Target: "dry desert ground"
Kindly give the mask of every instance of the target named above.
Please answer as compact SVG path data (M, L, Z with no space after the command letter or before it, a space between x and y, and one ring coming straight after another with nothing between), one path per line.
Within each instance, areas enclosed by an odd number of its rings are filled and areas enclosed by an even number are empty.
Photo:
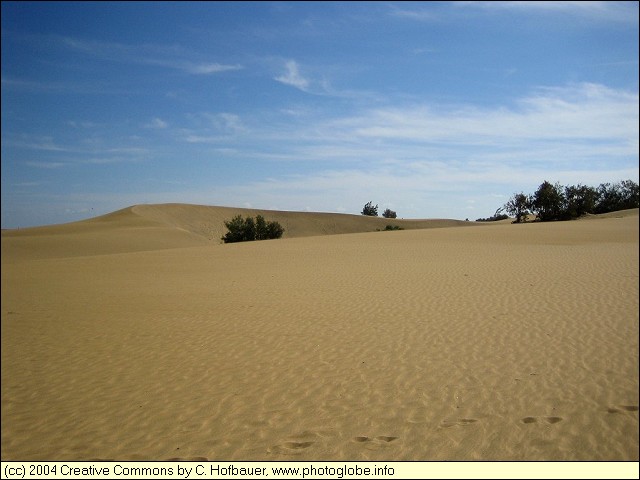
M156 460L181 459L244 460L638 460L638 298L638 209L564 222L522 224L461 222L449 220L393 220L350 215L264 211L173 204L136 206L83 222L2 232L1 456L3 460ZM260 214L285 226L284 239L222 245L223 221L237 213ZM375 231L390 223L406 228L401 231Z

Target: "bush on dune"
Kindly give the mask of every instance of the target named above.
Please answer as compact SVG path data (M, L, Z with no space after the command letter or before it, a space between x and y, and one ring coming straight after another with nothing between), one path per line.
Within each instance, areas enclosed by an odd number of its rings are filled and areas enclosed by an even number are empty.
M496 212L491 217L485 218L480 218L476 219L476 222L488 222L504 220L509 218L508 215L502 213L503 209L504 208L500 208L496 210Z
M259 214L256 218L248 217L244 220L241 215L237 215L229 221L225 221L224 223L228 231L221 239L226 243L231 243L248 241L274 239L281 238L284 232L284 228L277 222L267 221Z
M361 214L367 216L378 216L378 205L373 206L372 202L371 201L364 205L362 212L361 213Z
M387 208L383 213L382 216L385 218L389 219L393 219L397 218L397 213Z

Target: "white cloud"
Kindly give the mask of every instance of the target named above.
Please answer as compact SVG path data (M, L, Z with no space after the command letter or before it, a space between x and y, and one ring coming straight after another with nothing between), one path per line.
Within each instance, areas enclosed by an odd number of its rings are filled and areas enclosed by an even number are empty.
M51 136L41 136L25 134L17 136L9 136L1 138L3 146L15 147L21 149L41 150L51 152L67 152L73 150L70 148L56 143Z
M421 21L432 21L438 19L434 9L422 8L413 9L409 8L401 8L394 4L390 4L390 15L400 18L404 18L412 20Z
M186 115L191 123L190 127L179 130L179 137L188 143L217 144L227 141L232 141L243 134L247 133L249 130L245 125L239 115L227 112L216 113L204 112Z
M219 200L238 205L247 200L260 207L276 204L294 210L309 207L318 211L334 211L336 205L350 205L349 211L355 213L368 200L391 204L405 217L419 216L486 217L505 201L496 195L508 196L517 191L533 191L544 179L565 184L597 184L628 179L638 180L638 94L629 91L612 89L601 85L587 83L562 87L540 88L510 105L483 107L472 105L423 105L404 107L399 106L364 110L352 116L300 124L283 132L280 125L270 126L272 122L263 122L263 128L251 130L262 148L253 152L250 146L238 144L234 145L244 158L257 162L297 162L303 172L217 190ZM295 144L287 143L286 138L296 138Z
M54 37L67 47L82 53L114 62L144 64L179 70L185 73L198 75L211 74L239 70L244 66L237 64L222 64L214 62L196 62L192 60L193 54L178 47L170 47L159 45L129 45L112 42L87 41L69 37L60 38Z
M68 165L68 163L62 162L56 162L36 161L25 161L25 165L36 168L49 169L56 169L64 167Z
M423 22L443 21L449 18L455 18L459 15L471 11L500 12L530 14L570 16L600 23L604 22L634 24L638 24L638 11L637 2L623 1L457 1L440 4L434 2L425 2L429 5L414 7L410 4L399 5L389 4L389 15L396 18Z
M286 62L285 67L286 71L285 74L274 78L275 80L280 82L284 84L292 86L301 90L307 92L309 87L309 81L300 74L298 64L294 60L290 60Z
M520 11L529 13L533 12L574 15L600 22L638 23L638 13L637 2L621 1L471 1L469 2L452 2L457 7L476 7L489 10L503 10Z
M90 165L103 165L120 163L131 162L138 162L143 160L137 157L130 157L115 156L111 157L93 157L82 159L75 163Z
M224 112L217 115L214 119L214 123L217 128L224 131L237 133L244 132L246 129L241 119L237 114L227 113Z
M423 105L404 108L397 107L372 110L362 115L336 121L336 128L348 128L352 135L381 140L409 140L425 144L441 142L460 145L493 145L498 146L526 141L532 142L569 140L580 141L611 141L633 146L638 136L638 94L610 89L601 85L587 84L558 88L541 88L535 93L518 101L514 107L481 108L469 105L447 107Z
M85 128L87 129L94 128L98 127L98 124L94 122L86 121L76 121L72 120L65 123L74 128Z
M179 67L177 66L174 68L181 68L190 73L197 74L208 74L239 70L243 68L241 65L227 65L216 63L211 63L207 64L186 64Z
M349 115L304 115L302 119L283 109L242 116L229 112L204 112L188 115L189 129L172 126L178 136L190 144L197 157L217 162L235 162L241 158L253 180L239 179L234 185L218 184L209 189L188 182L180 191L148 191L133 195L113 195L113 210L129 204L179 202L206 204L243 205L246 201L258 208L278 207L287 210L339 211L357 214L368 200L397 211L402 218L446 217L464 219L490 216L513 192L532 192L544 180L566 184L597 184L638 178L638 93L588 83L558 87L541 87L512 102L490 107L467 104L416 104L363 109ZM153 157L154 151L131 147L108 148L112 142L91 153L75 152L77 156L29 163L36 168L60 168L66 165L142 160ZM50 137L15 137L11 139L34 147L66 150ZM263 180L256 180L256 172L268 172Z
M32 182L20 182L11 184L12 187L38 187L42 186L44 182L34 181L30 181Z
M151 120L151 122L146 125L147 128L164 129L166 129L168 126L167 122L159 118L156 117Z

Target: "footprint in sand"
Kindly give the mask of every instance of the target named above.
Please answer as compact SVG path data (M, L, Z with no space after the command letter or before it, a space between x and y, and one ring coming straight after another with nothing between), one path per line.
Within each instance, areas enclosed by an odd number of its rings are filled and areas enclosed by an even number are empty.
M623 413L623 411L636 412L640 409L637 405L620 405L617 407L609 407L607 410L608 413Z
M297 455L302 453L319 441L322 444L325 440L334 436L334 432L333 429L327 428L321 428L317 429L311 429L302 431L288 436L288 440L280 444L274 446L268 449L268 453L275 453L287 455Z
M447 420L443 420L440 425L440 428L449 428L457 426L469 426L479 421L477 419L467 418L463 418L453 421Z
M557 423L562 421L564 419L561 417L551 416L547 417L532 417L528 416L530 417L525 417L521 419L522 422L526 424L537 423L539 418L540 418L548 423L553 424Z
M314 444L315 443L311 441L303 442L297 442L289 441L275 446L268 449L269 453L275 453L289 455L296 455L301 453Z
M367 446L365 447L370 450L376 450L382 448L384 448L385 444L388 444L398 439L398 437L394 436L387 436L381 435L373 438L366 436L357 436L353 438L353 442L360 443Z
M545 419L548 423L553 424L557 423L563 420L561 417L556 417L552 416L550 417L545 417Z
M314 442L285 442L287 443L283 444L286 448L294 450L305 449L311 446Z

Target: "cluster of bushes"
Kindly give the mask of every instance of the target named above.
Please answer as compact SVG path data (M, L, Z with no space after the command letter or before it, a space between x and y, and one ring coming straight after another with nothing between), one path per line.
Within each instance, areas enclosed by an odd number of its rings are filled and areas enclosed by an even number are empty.
M615 184L605 183L601 184L596 188L582 185L572 186L563 186L558 183L552 184L545 180L531 196L521 193L515 194L503 207L509 214L515 217L515 222L519 223L527 220L528 215L533 214L541 221L566 220L577 218L586 214L598 214L639 207L639 186L631 180L626 180Z
M491 217L483 218L479 218L475 220L478 222L489 222L503 220L510 218L507 214L501 213L504 209L505 208L500 208L496 210L496 212Z
M378 216L378 205L373 206L372 202L370 200L363 208L361 214L367 216ZM396 212L391 210L387 208L382 215L385 218L397 218Z
M244 220L241 215L237 215L230 221L225 221L224 223L228 231L221 239L226 243L230 243L248 241L274 239L281 238L284 232L284 228L277 222L267 221L259 214L255 219L248 217Z
M390 231L403 230L405 229L397 225L386 225L383 231ZM380 231L380 229L377 229L377 231Z

